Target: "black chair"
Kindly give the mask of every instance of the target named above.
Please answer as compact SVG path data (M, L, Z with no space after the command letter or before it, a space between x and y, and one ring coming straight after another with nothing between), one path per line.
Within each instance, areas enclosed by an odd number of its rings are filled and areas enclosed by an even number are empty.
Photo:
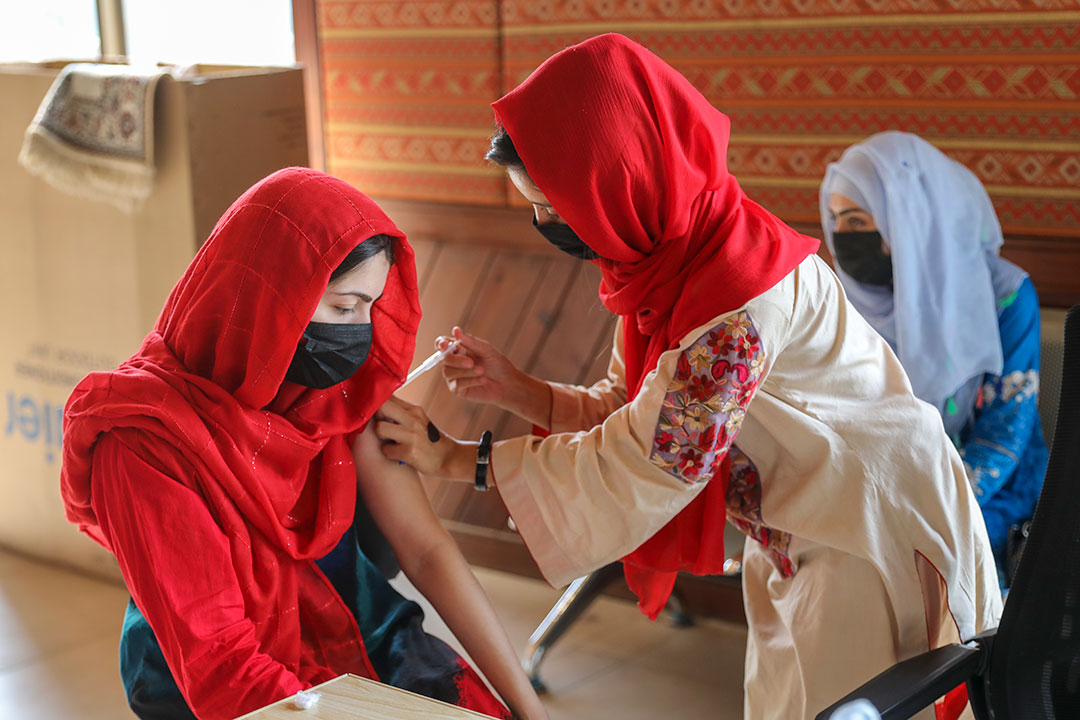
M885 720L908 718L964 682L976 717L980 720L1068 720L1080 718L1080 306L1075 306L1067 315L1061 395L1048 470L1025 548L998 627L976 637L962 645L950 645L910 659L888 669L816 716L816 720L826 720L842 705L860 698L871 701Z

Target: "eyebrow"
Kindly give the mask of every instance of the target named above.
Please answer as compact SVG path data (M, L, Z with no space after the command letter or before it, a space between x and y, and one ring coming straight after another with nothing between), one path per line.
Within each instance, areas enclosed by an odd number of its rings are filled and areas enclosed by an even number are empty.
M835 217L840 217L848 214L855 213L860 213L869 214L867 211L861 208L848 208L835 213Z
M378 297L373 299L365 293L359 292L342 292L332 291L338 295L345 295L357 297L365 302L372 303L377 301L382 298L382 294Z

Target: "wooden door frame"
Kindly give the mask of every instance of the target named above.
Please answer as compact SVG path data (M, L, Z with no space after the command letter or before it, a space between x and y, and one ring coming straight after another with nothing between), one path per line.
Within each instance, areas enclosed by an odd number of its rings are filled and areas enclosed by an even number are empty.
M292 0L293 26L296 61L302 65L304 83L309 155L309 166L317 170L326 171L326 162L321 61L321 57L318 33L318 21L316 0Z
M97 0L96 5L101 48L100 52L102 60L109 61L114 61L125 57L127 52L126 36L123 15L122 0Z

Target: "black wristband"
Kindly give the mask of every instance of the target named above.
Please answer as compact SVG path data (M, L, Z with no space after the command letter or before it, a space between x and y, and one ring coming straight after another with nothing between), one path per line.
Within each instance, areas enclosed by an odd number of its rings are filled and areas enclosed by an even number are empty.
M477 447L477 456L475 476L475 490L485 493L488 489L487 480L488 468L490 464L490 458L492 447L492 432L486 429L482 434Z
M427 436L430 442L435 443L441 440L442 434L434 424L430 420L427 425Z

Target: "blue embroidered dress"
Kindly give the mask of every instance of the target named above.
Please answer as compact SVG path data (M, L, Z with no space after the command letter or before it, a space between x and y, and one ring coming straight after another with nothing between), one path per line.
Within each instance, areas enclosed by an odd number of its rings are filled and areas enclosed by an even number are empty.
M999 328L1004 362L1001 375L987 375L979 379L974 411L959 434L954 437L985 520L988 533L1001 577L1005 566L1009 527L1031 518L1040 493L1048 459L1048 453L1037 408L1039 383L1040 343L1039 306L1035 288L1026 276L1014 291L998 291Z

